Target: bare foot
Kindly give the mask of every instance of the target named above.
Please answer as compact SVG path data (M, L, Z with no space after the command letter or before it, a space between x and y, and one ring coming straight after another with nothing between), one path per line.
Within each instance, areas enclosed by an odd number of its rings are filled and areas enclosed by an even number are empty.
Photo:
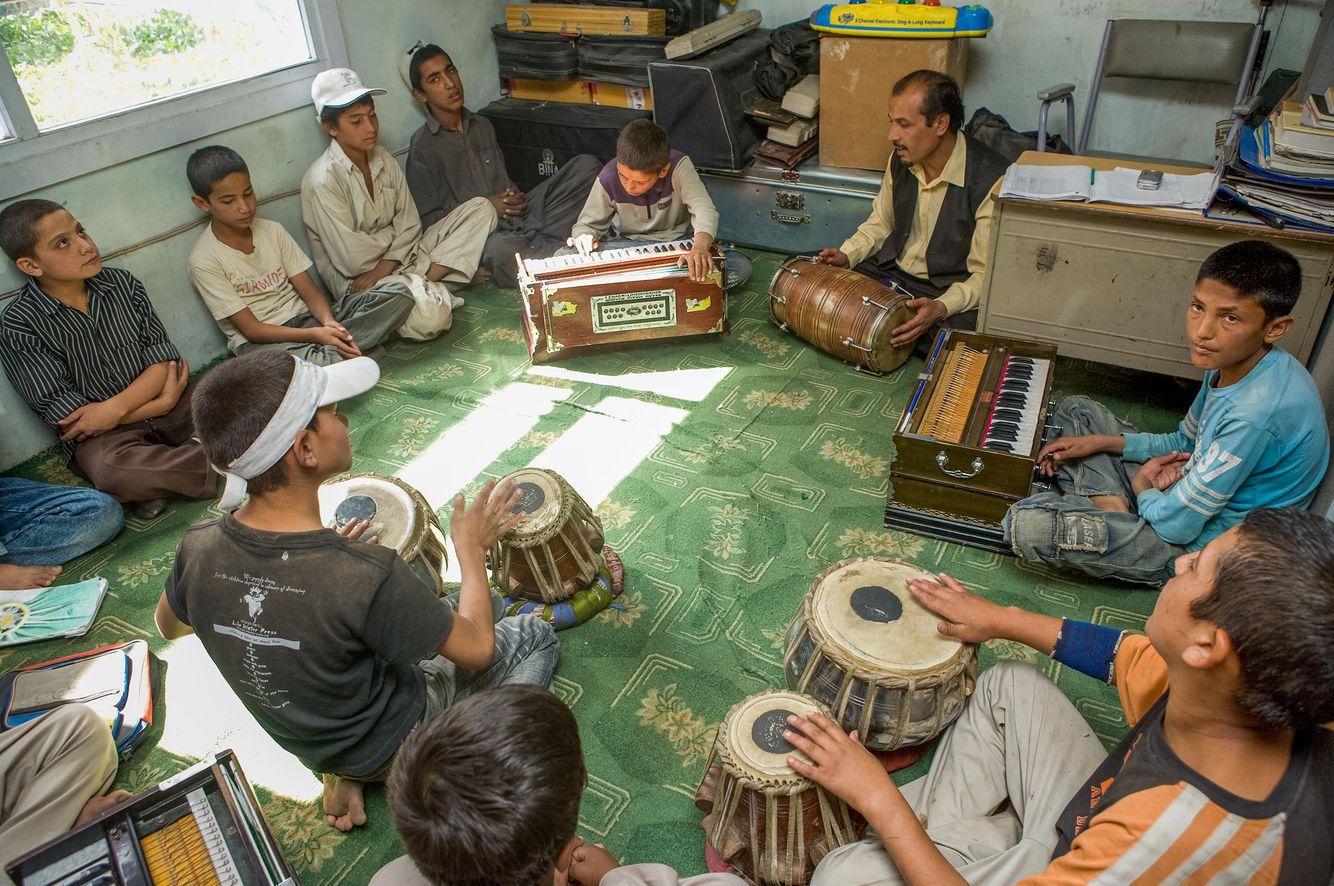
M363 796L363 783L353 780L327 774L323 776L323 806L327 821L333 827L342 832L350 831L354 827L364 825L366 821Z
M0 564L0 590L21 590L39 587L49 587L61 572L63 567L57 566L18 566L11 564Z
M1111 512L1129 513L1130 509L1126 501L1118 496L1110 495L1090 496L1091 503L1100 510Z
M116 790L104 796L93 796L82 808L73 827L81 825L97 817L109 809L132 796L127 790Z

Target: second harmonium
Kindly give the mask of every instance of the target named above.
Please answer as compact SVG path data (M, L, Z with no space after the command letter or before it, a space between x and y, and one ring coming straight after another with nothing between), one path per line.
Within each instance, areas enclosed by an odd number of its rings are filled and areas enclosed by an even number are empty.
M890 474L891 490L885 517L885 526L984 549L1011 553L1002 535L1001 520L1012 503L1050 487L1036 471L1036 457L1050 434L1051 394L1056 348L1046 344L945 329L935 338L923 370L892 436L896 452Z
M711 267L704 282L691 280L683 263L694 242L690 239L573 255L520 260L518 274L524 309L523 328L532 361L541 363L643 341L722 333L728 331L723 255L716 246L710 247Z

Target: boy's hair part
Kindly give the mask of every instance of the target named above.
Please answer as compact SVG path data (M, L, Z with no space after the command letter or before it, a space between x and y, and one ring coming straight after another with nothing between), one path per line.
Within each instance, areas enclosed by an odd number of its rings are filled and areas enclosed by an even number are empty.
M636 172L645 173L660 173L670 160L670 145L666 131L648 119L637 119L626 125L618 135L616 147L616 161Z
M198 197L207 201L217 183L229 175L239 172L249 174L248 168L243 158L233 149L218 144L198 149L192 153L187 161L186 174L192 190Z
M444 57L453 60L446 51L436 44L425 44L414 52L409 63L409 79L411 90L416 91L421 91L421 68L426 62L438 57Z
M1252 510L1241 523L1238 544L1218 560L1212 590L1191 605L1191 615L1223 628L1231 638L1240 666L1240 686L1233 701L1249 716L1269 726L1302 729L1334 720L1334 631L1334 523L1314 513L1290 508Z
M407 851L422 875L436 884L467 884L471 886L535 886L549 882L555 859L575 834L579 807L586 776L577 723L565 704L549 692L535 686L510 683L469 696L414 731L399 750L387 783L388 800Z
M37 240L37 227L40 221L48 215L65 208L60 204L46 199L26 199L11 204L0 211L0 247L12 262L24 258L33 258Z
M373 107L373 97L369 95L347 105L336 107L332 106L326 107L320 112L319 119L323 125L336 127L341 115L349 109L364 105Z
M1255 302L1264 310L1266 322L1291 314L1301 293L1301 267L1296 258L1287 250L1261 240L1243 240L1225 246L1210 254L1202 264L1196 279L1197 283L1206 279L1214 280L1235 289L1240 296Z
M212 369L199 381L192 396L191 408L195 429L211 464L220 468L228 466L251 446L277 411L290 385L296 365L291 353L283 350L265 350L253 352L225 361ZM253 495L261 495L285 486L288 480L283 458L263 473L247 481L247 489ZM313 428L316 418L307 426Z
M911 88L917 87L923 90L921 109L928 124L933 124L941 114L949 114L949 130L956 133L960 130L963 120L964 109L958 84L953 78L941 72L926 69L922 69L910 73L898 80L892 88L891 94L896 97Z

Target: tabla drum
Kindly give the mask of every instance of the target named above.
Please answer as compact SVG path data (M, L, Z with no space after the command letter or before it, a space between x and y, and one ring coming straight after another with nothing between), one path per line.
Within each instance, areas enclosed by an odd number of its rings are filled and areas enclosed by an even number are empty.
M845 730L856 730L862 742L873 749L888 750L927 742L957 718L974 686L977 672L976 647L942 635L936 630L940 618L915 601L905 586L908 579L935 577L908 564L881 558L842 560L817 576L786 633L784 665L788 686L828 705Z
M807 883L818 862L833 849L863 837L867 822L842 800L789 768L787 756L805 757L784 738L788 714L802 716L816 709L829 716L830 710L807 696L780 690L753 695L734 705L720 725L706 770L695 796L696 806L706 813L702 826L708 834L708 841L723 859L750 881L765 886L800 886Z
M824 264L811 257L796 257L784 262L770 284L770 313L777 325L816 347L857 367L875 373L884 373L896 369L905 362L912 350L912 342L895 348L891 342L893 330L909 320L915 312L906 306L911 297L891 290L877 281L857 272Z
M624 592L624 569L619 557L609 546L603 549L602 564L591 583L562 602L548 603L503 595L504 615L532 614L552 625L553 629L560 630L579 625L610 606L626 607L612 602Z
M497 484L495 494L499 494L509 480L516 481L521 496L513 511L526 513L524 519L500 540L490 554L494 582L503 594L548 603L563 601L589 585L605 562L603 557L604 535L602 525L581 496L555 471L529 467L508 475Z
M353 519L369 520L370 527L363 537L378 536L378 543L396 550L401 558L440 595L444 595L443 569L447 559L444 543L445 535L438 518L422 494L398 478L374 473L362 473L333 478L321 485L319 492L321 519L326 524L340 529Z

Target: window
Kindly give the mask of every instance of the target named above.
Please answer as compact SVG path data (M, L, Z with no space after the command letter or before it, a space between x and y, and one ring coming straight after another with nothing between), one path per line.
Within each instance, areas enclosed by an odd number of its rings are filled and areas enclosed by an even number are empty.
M0 200L310 103L309 84L318 71L347 63L333 0L0 0Z

